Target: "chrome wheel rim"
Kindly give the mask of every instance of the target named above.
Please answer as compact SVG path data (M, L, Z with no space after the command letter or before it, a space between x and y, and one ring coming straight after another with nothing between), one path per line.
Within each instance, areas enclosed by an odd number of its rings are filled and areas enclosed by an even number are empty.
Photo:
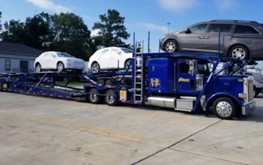
M222 101L218 103L216 107L216 110L219 115L223 117L227 117L230 116L233 110L231 105L227 102L226 101Z
M176 49L176 44L173 42L168 42L166 45L166 51L169 52L174 52Z
M115 97L113 93L108 93L107 97L108 103L112 104L112 102L113 104L115 100L114 96Z
M37 65L35 69L36 72L41 72L41 66L39 65Z
M242 48L235 48L232 52L232 57L236 59L241 59L241 60L245 59L246 55L246 50Z
M98 73L99 71L99 65L96 63L94 63L91 68L93 74L94 73Z
M90 95L90 99L92 102L96 102L98 98L98 96L96 92L92 92Z
M63 71L64 69L64 65L61 63L59 63L57 69L59 72Z

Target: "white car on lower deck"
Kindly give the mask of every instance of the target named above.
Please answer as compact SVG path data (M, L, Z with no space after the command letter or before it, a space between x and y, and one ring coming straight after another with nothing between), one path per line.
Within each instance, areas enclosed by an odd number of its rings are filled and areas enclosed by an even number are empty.
M84 60L77 58L67 53L63 52L52 51L48 51L41 54L36 58L34 64L35 70L36 72L40 72L44 70L55 70L59 72L61 72L65 70L81 70L85 69L85 64Z
M133 55L133 50L127 48L117 47L108 47L97 50L90 58L89 61L89 68L92 73L97 73L101 71L101 70L122 69L128 68Z

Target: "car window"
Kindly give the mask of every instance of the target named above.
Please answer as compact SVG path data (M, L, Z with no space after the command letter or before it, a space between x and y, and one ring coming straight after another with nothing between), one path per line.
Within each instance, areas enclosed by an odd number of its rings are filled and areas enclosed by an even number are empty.
M126 53L132 53L133 51L133 50L126 48L121 48L122 51Z
M179 69L181 73L188 73L189 69L189 63L187 62L183 62L179 64Z
M59 52L56 54L60 57L66 57L71 58L74 57L69 54L64 52Z
M105 49L100 53L103 55L108 54L109 50L110 49Z
M189 29L191 32L192 33L205 33L207 25L208 24L197 24L199 25L195 25L189 28Z
M230 24L211 24L209 28L208 32L219 32L219 30L220 28L220 32L230 32L231 28L232 25Z
M119 54L120 56L121 52L121 51L117 49L112 49L112 53Z
M234 33L239 34L259 34L254 28L250 26L240 25L236 25L236 28Z

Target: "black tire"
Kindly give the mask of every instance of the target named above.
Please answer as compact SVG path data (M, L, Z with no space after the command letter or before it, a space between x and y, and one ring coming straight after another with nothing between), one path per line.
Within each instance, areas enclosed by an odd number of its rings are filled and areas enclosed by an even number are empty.
M111 89L107 91L105 95L105 103L111 106L113 106L117 104L118 102L118 98L116 92L113 90Z
M178 45L177 41L173 39L170 39L166 41L163 46L163 50L166 52L174 52L178 51Z
M129 59L127 60L126 61L124 67L126 69L131 69L131 60Z
M237 112L237 107L235 103L230 98L226 97L221 97L217 99L216 99L213 104L213 111L216 116L221 119L227 119L229 120L236 116Z
M60 72L64 71L65 68L63 63L62 62L58 62L57 65L57 71Z
M244 60L248 60L249 58L249 52L248 48L243 45L236 45L232 47L229 51L229 57L231 57L235 59Z
M254 96L255 98L259 95L260 91L260 89L259 89L254 86L254 90L253 88L254 92Z
M88 97L87 95L88 99L87 100L91 103L96 104L100 103L101 100L101 96L100 98L99 93L97 89L94 88L92 89L88 92Z
M105 85L113 85L113 80L109 79L108 78L105 82Z
M100 66L97 62L93 62L90 69L91 71L91 73L99 73L100 71Z
M41 66L38 62L35 67L35 72L40 73L42 70Z
M4 83L0 82L0 91L3 91L3 84Z

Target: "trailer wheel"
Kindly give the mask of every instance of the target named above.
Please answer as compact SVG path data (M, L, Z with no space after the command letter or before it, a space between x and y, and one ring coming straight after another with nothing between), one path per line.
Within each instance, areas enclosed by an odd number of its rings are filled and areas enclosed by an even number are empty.
M118 98L116 92L113 90L111 89L107 91L105 95L105 100L106 104L110 105L111 106L116 105L118 102Z
M88 100L90 103L97 104L100 102L101 98L100 99L99 93L97 89L94 88L90 90L88 94Z
M217 99L216 99L214 103L213 104L213 111L216 116L221 119L231 119L236 115L237 111L237 107L236 105L230 98L226 97L221 97Z

